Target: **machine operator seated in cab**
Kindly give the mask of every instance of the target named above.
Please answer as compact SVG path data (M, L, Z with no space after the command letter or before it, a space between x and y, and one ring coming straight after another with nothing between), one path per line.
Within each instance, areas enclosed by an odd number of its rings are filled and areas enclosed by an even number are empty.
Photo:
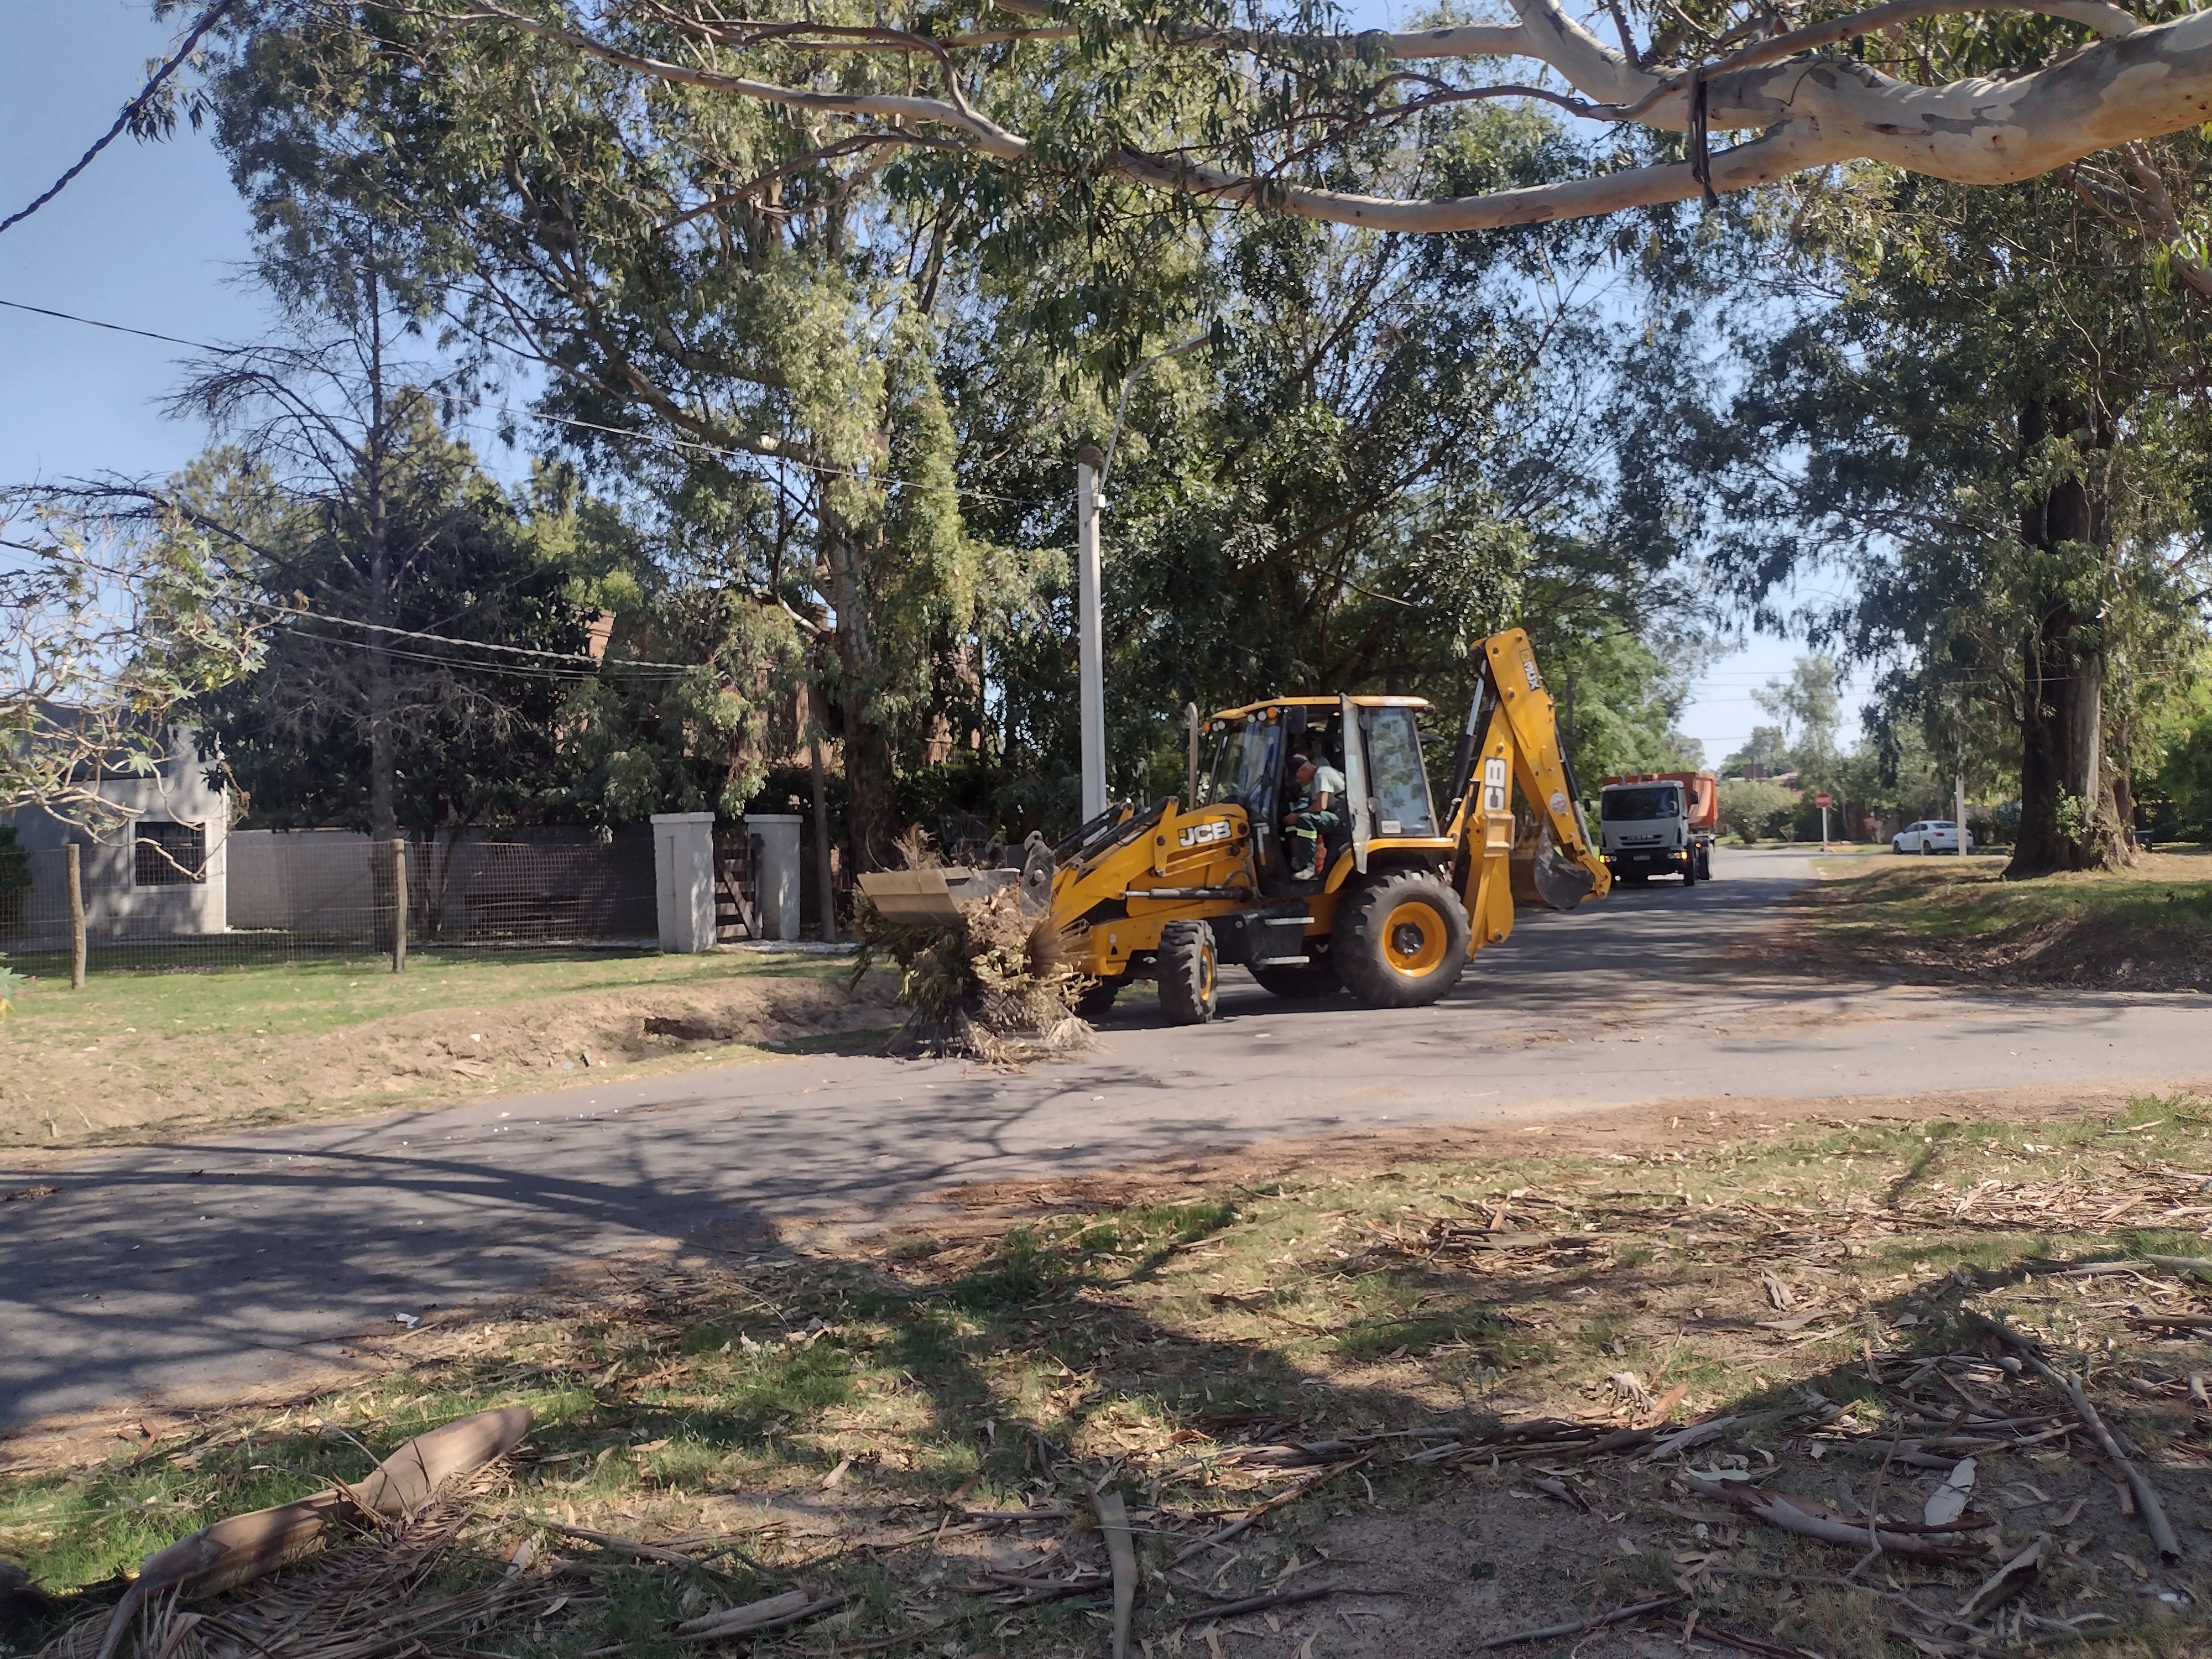
M1325 872L1324 852L1329 837L1342 827L1341 805L1346 787L1343 774L1325 763L1318 765L1305 753L1293 753L1288 759L1288 805L1285 816L1292 880L1318 880Z

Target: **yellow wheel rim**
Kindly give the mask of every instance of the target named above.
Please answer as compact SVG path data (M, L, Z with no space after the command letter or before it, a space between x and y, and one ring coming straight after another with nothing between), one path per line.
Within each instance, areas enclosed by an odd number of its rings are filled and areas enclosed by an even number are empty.
M1423 977L1443 964L1449 933L1443 919L1433 905L1425 901L1413 900L1399 903L1388 915L1383 929L1384 957L1394 971L1408 977Z
M1213 951L1209 949L1201 953L1200 981L1200 1000L1202 1003L1211 1000L1214 994L1215 988L1216 964Z

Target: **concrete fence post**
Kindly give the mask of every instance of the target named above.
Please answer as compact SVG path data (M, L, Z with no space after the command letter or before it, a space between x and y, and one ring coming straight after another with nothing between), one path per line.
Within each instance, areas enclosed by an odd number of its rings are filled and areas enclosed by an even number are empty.
M669 953L702 953L713 948L716 937L714 831L715 815L711 812L652 814L659 945Z
M70 929L71 953L70 981L72 989L82 990L86 983L88 950L87 922L82 886L81 848L73 839L65 848L66 884Z
M743 821L748 833L761 839L761 859L756 875L763 938L781 941L797 941L802 935L801 867L801 817L797 814L748 814Z
M408 923L410 917L406 843L403 838L389 843L392 864L392 972L400 974L405 971Z

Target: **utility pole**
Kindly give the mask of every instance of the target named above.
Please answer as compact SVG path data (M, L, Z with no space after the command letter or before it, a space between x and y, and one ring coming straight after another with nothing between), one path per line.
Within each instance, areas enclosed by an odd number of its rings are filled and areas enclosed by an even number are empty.
M1158 362L1207 343L1208 336L1202 334L1140 362L1124 379L1106 451L1087 444L1078 451L1079 661L1082 772L1081 817L1085 823L1106 811L1108 799L1105 734L1103 700L1103 627L1101 617L1100 515L1106 504L1101 495L1134 385Z
M1106 753L1103 698L1103 628L1101 610L1100 511L1099 479L1105 459L1095 446L1083 446L1077 459L1077 513L1079 588L1079 665L1081 747L1081 820L1087 822L1105 812L1107 804Z
M1962 857L1967 851L1966 804L1962 741L1958 754L1954 775L1954 804L1955 819L1959 830L1959 849Z
M1954 822L1958 830L1958 849L1962 859L1967 852L1968 833L1966 824L1963 717L1959 702L1954 697Z

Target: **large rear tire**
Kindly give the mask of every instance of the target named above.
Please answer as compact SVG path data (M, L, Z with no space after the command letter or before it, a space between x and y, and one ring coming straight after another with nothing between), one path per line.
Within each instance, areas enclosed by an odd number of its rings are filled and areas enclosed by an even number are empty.
M1212 1022L1218 1013L1218 963L1214 935L1205 921L1179 921L1168 923L1163 929L1157 955L1158 993L1163 1012L1171 1024L1193 1024Z
M1449 992L1465 971L1469 921L1456 894L1439 876L1426 871L1401 871L1387 874L1342 901L1334 927L1331 956L1341 982L1364 1003L1378 1007L1429 1006Z
M1251 967L1249 970L1256 981L1273 995L1285 999L1309 1000L1338 996L1344 989L1333 961L1324 959L1303 964L1280 964Z

